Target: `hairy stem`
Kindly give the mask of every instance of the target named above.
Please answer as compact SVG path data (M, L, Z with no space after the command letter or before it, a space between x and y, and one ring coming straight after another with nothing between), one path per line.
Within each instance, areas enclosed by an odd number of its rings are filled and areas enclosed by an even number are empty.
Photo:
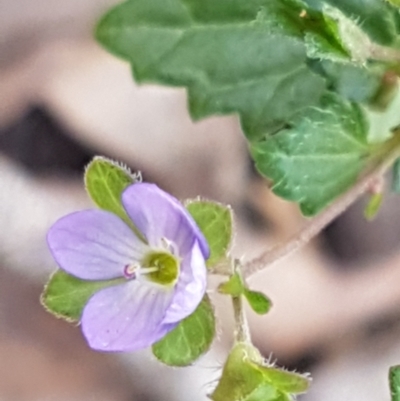
M240 342L251 343L251 339L247 319L245 313L243 301L243 297L241 295L236 297L232 297L232 301L234 313L235 325L235 338L236 342ZM241 275L241 266L239 260L233 260L233 274L238 273L237 274Z
M264 252L254 259L245 264L242 272L244 279L252 275L291 254L306 244L338 216L342 213L372 186L377 178L381 177L386 171L400 155L399 141L398 134L391 140L384 155L371 171L366 174L352 187L312 220L302 229L286 241Z

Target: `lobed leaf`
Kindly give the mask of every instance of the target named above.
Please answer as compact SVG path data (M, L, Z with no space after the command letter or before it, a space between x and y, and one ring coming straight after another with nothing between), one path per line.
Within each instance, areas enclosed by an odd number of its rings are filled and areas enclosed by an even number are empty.
M187 87L189 96L189 106L192 117L197 119L214 114L239 113L247 138L254 140L278 129L295 113L307 106L317 104L325 88L324 80L307 67L306 50L302 38L304 29L313 30L317 36L324 26L322 13L313 11L313 19L302 18L301 11L308 6L299 0L254 0L245 2L236 0L213 1L183 0L131 0L114 7L100 22L97 29L97 38L111 52L131 62L135 78L139 82L157 82L162 84ZM327 42L334 42L329 34ZM315 28L315 17L320 24Z
M188 201L186 207L199 227L206 239L210 248L210 256L206 263L209 268L214 266L225 258L231 245L233 234L233 215L230 207L215 202L203 200L196 200L192 201Z
M286 199L298 202L304 215L312 215L317 213L353 184L361 173L383 148L378 145L370 145L368 141L369 127L365 115L359 107L331 93L326 95L321 108L312 107L292 121L291 128L285 129L267 140L254 144L251 149L258 170L273 181L272 189L278 195Z
M207 352L216 334L214 311L208 296L206 294L202 301L194 312L189 316L180 322L177 327L170 332L162 339L152 346L152 350L157 359L166 364L172 366L186 366L191 364L203 354Z

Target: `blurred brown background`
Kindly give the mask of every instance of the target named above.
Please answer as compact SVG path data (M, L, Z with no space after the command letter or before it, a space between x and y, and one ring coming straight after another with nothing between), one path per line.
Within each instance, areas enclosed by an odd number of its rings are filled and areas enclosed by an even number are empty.
M50 316L39 305L39 295L49 273L55 268L45 244L46 229L59 217L71 211L90 206L82 185L83 167L95 154L102 154L125 162L135 170L141 170L146 180L155 182L181 199L200 195L231 204L235 210L238 230L233 253L246 260L298 230L305 223L296 207L273 196L254 171L236 117L212 118L193 125L188 116L184 91L148 85L140 88L132 81L129 66L107 54L91 38L94 22L113 2L109 0L0 0L0 401L75 400L144 401L204 401L214 385L232 339L229 303L213 291L217 282L210 283L210 293L216 302L220 333L212 351L195 366L184 370L168 369L155 362L147 351L126 355L96 354L86 346L79 329ZM302 371L311 371L314 379L310 393L300 398L305 401L356 401L390 400L386 374L389 366L400 362L400 197L389 195L377 220L367 224L362 217L363 201L351 208L305 249L252 278L253 288L265 291L274 301L274 309L264 318L249 313L254 341L268 358L271 354L280 364Z

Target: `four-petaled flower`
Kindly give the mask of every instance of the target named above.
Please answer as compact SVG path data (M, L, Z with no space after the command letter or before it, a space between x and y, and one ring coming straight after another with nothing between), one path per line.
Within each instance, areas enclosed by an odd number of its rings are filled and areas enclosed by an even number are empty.
M102 210L87 210L74 213L60 219L50 228L47 238L49 247L59 267L68 273L82 280L108 280L120 278L117 284L98 291L90 298L83 311L81 318L82 330L90 346L94 349L106 351L131 351L147 347L159 340L182 320L194 311L204 296L206 285L206 270L205 261L209 255L209 248L207 242L192 218L180 202L153 184L137 183L130 186L123 192L121 200L127 214L141 235L137 235L122 219L112 213Z

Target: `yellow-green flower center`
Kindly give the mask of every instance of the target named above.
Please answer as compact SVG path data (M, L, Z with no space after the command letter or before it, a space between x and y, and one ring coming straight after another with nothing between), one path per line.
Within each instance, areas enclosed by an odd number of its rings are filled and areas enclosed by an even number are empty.
M146 275L150 280L156 283L167 286L172 285L176 282L179 272L180 264L178 259L170 253L161 251L154 251L149 253L148 253L142 261L141 266L145 268L154 268L156 271L151 272Z

